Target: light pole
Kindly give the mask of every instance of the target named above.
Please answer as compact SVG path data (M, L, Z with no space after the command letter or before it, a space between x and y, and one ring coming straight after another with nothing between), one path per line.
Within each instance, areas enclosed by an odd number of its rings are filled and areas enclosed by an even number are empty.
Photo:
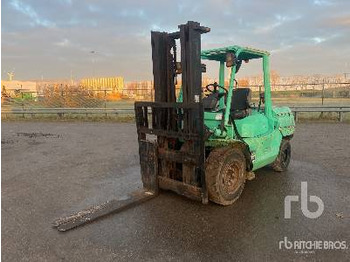
M92 54L92 76L95 77L95 59L94 55L96 54L96 51L93 50L89 52Z

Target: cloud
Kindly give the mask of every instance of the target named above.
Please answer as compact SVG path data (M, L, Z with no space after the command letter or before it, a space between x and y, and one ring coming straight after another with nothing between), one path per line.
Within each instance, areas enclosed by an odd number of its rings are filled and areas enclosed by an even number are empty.
M334 4L332 1L326 0L314 0L313 3L314 5L321 6L330 6Z
M18 0L11 0L10 3L10 4L13 8L21 13L26 16L27 16L32 19L32 20L34 24L46 27L53 27L55 24L52 22L39 16L35 10L29 5L22 2Z
M254 47L271 51L272 67L282 74L319 73L340 72L344 70L343 65L350 60L350 1L310 0L279 1L237 0L204 0L200 2L160 0L139 1L135 0L122 1L64 0L55 1L35 0L11 0L2 2L2 64L5 69L15 67L19 78L38 78L43 74L48 78L59 78L69 76L71 68L79 78L91 75L92 54L88 52L95 50L95 71L102 75L124 75L127 80L152 79L150 30L169 31L179 30L177 26L189 20L198 21L203 25L211 27L211 32L202 36L202 48L212 48L235 44ZM252 74L257 73L248 67L241 73Z
M313 37L312 40L317 44L324 42L326 39L325 38L317 37Z
M65 38L63 40L56 43L55 43L57 46L66 47L70 45L71 44L69 40Z
M88 8L90 12L95 13L101 11L99 7L96 5L92 4L88 4Z
M265 33L273 30L279 27L284 25L286 23L294 21L300 19L301 17L300 15L292 16L277 14L276 13L274 20L272 21L268 21L266 25L262 26L258 26L254 31L256 32L254 33Z
M331 23L329 24L333 25L340 26L338 25L343 26L344 26L348 28L350 27L350 15L345 16L338 17L331 19Z

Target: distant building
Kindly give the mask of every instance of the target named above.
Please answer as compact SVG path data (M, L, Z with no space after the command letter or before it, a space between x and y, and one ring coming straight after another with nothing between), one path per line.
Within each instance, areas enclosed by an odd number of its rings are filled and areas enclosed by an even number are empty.
M108 77L104 78L89 78L81 79L80 84L83 88L90 90L97 90L95 91L102 90L106 90L113 93L120 93L123 91L124 87L124 81L123 77Z
M4 88L9 92L15 91L26 92L37 92L37 83L33 81L19 81L15 80L9 81L5 81L1 80L1 85L2 89Z

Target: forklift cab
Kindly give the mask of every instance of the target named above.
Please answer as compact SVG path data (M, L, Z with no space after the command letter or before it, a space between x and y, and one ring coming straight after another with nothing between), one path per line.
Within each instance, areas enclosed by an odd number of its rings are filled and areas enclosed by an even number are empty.
M233 129L240 130L244 133L249 129L245 127L247 123L254 119L255 124L261 123L262 130L267 132L267 128L273 129L272 117L272 107L270 90L269 69L269 53L261 50L237 46L231 46L222 48L201 51L201 58L204 60L218 61L220 63L219 76L219 83L208 84L205 88L210 94L203 98L204 116L205 122L208 127L213 133L215 137L227 137L236 138L241 136ZM252 90L249 88L239 88L238 83L235 78L238 71L241 66L243 61L247 62L252 59L262 59L263 65L265 93L264 94L265 102L260 99L259 106L262 102L266 103L264 109L252 107ZM225 67L230 68L231 70L229 81L229 86L225 87ZM259 130L258 134L254 134L257 132L249 132L250 137L262 134ZM250 128L250 130L256 130L256 128Z

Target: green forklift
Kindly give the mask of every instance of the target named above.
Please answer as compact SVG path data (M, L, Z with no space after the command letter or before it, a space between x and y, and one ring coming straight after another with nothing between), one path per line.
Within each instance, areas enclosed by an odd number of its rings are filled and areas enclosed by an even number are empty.
M201 51L201 35L211 30L195 22L190 21L179 26L179 31L170 33L164 32L151 32L151 37L154 83L154 102L135 102L135 117L138 137L141 177L143 184L142 189L120 199L115 199L81 211L70 216L58 219L53 224L60 231L66 231L106 215L120 211L155 197L162 190L171 190L178 194L206 204L211 201L220 205L232 205L242 193L246 181L254 178L254 170L270 165L273 170L280 172L287 170L291 156L291 141L295 128L294 116L288 107L273 107L271 99L269 53L261 50L236 46ZM262 59L264 82L264 92L259 93L259 101L257 105L251 102L252 89L239 87L236 75L243 63L253 59ZM210 60L219 62L219 82L202 87L202 73L206 71L206 67L201 60ZM225 86L225 69L230 68L229 85ZM176 87L179 76L181 76L181 90L177 92Z
M155 98L155 102L135 102L137 128L140 148L141 172L144 184L151 192L158 193L158 188L172 191L207 204L208 200L221 205L231 205L241 194L247 179L254 178L254 171L267 165L280 172L287 169L291 156L291 148L290 141L295 129L294 117L289 107L273 107L271 99L269 53L261 50L233 45L228 47L201 51L201 34L209 32L209 28L204 27L195 22L189 22L185 25L179 25L180 31L174 33L152 32L152 50ZM243 63L253 59L260 59L262 63L264 82L264 92L259 93L259 101L257 105L251 103L252 91L248 88L239 88L236 76ZM219 65L219 83L214 82L202 88L202 72L206 72L206 66L200 62L203 60L217 61ZM175 89L178 74L182 79L182 86L178 95ZM230 68L229 85L225 86L225 69ZM181 56L179 62L176 39L180 39ZM203 95L203 89L208 95Z

